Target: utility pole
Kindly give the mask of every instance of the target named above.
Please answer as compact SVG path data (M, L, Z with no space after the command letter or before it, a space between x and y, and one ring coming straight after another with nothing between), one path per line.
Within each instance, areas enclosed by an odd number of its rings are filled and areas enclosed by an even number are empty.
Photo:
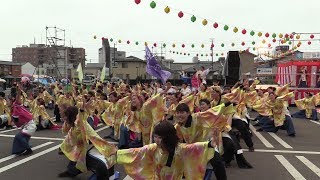
M214 38L211 38L211 47L210 45L211 51L211 60L212 66L211 64L212 68L211 72L212 70L212 80L214 76L213 75L213 65L214 67L213 58L213 46Z

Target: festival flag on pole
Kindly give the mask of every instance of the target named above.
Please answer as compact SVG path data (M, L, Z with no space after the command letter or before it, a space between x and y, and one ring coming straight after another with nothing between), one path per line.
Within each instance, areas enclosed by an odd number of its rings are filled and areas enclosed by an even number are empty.
M147 45L145 50L146 52L146 58L147 62L146 71L149 75L153 76L159 79L161 79L162 83L164 84L170 76L172 74L168 71L162 70L161 66L160 65L155 58L148 47Z
M80 62L76 71L78 72L78 78L80 83L82 83L82 81L84 77L81 63Z
M101 72L100 77L100 81L103 82L105 78L106 74L106 64L104 64L104 66Z

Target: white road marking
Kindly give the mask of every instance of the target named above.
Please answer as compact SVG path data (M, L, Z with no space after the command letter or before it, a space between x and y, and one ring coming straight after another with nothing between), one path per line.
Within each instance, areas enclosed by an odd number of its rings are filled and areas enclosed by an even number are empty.
M261 133L257 132L255 128L250 124L250 128L251 130L260 140L267 148L273 148L275 147L261 135Z
M60 146L61 145L57 145L55 146L38 153L34 154L23 159L15 162L6 166L5 166L1 168L0 169L0 173L2 173L8 170L25 163L41 156L46 154L59 148Z
M35 139L46 140L51 140L62 141L65 139L63 138L57 138L43 137L31 136L31 139ZM15 137L15 135L12 135L0 134L0 137Z
M7 130L1 131L0 132L0 133L4 133L14 131L19 129L21 128L16 128L14 129Z
M293 164L289 164L291 163L281 155L275 155L275 156L278 160L286 169L293 177L294 179L299 180L305 180L305 178L291 165Z
M320 177L320 169L306 158L303 156L295 156L303 163L311 170L319 177Z
M316 121L310 120L310 122L320 125L320 122Z
M291 154L305 154L316 155L320 155L320 152L318 151L301 151L285 150L275 150L271 149L273 150L269 149L255 149L254 152L270 153L276 153ZM247 149L242 149L245 151L250 151Z
M293 148L278 136L274 133L270 132L268 133L278 142L284 147L289 149L293 149Z
M0 163L7 161L14 158L18 156L19 155L12 155L8 156L4 158L2 158L0 159ZM33 147L32 150L36 150L49 145L53 143L54 142L49 142Z

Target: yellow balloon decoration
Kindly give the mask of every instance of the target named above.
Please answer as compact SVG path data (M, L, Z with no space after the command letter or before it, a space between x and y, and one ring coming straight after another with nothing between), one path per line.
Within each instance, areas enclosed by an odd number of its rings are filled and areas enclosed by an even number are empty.
M170 9L167 5L166 8L165 7L164 12L168 14L170 11Z
M148 46L148 43L147 42L143 43L146 45L144 46Z
M123 41L119 40L118 39L118 43L121 43Z
M300 39L300 35L298 35L300 34L296 35L296 39Z
M202 22L203 25L206 26L208 22L205 18Z
M236 33L238 32L238 28L236 27L234 27L233 32Z
M258 35L260 38L262 36L262 32L259 32Z
M266 40L263 40L262 43L265 44L266 42Z
M94 35L94 39L97 39L97 37L98 36Z
M283 34L281 32L279 35L279 38L283 38Z
M172 47L175 48L176 46L177 45L173 44Z
M204 48L204 44L202 44L201 47Z

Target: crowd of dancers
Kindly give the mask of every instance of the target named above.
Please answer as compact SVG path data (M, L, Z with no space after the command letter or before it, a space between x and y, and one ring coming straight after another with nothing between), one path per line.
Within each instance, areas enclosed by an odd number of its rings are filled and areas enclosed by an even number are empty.
M308 93L306 97L294 102L300 111L290 114L288 100L294 96L293 92L289 92L289 84L277 88L269 87L266 92L261 89L256 89L259 80L250 81L237 82L233 87L222 87L217 84L207 85L205 81L201 81L198 88L189 88L187 83L178 88L169 82L164 85L157 82L132 85L124 83L98 83L91 86L72 84L72 91L67 91L58 83L52 84L49 88L40 87L38 95L31 95L24 91L22 86L18 84L15 98L7 99L4 92L0 92L0 123L1 127L11 128L15 126L21 129L14 139L11 154L26 155L33 153L29 142L31 137L37 131L45 129L61 129L66 136L59 149L59 154L66 156L69 160L66 170L57 176L62 177L74 177L89 170L93 172L92 178L101 179L107 179L114 174L114 164L121 164L129 176L134 179L210 179L214 174L218 180L227 180L227 174L225 168L231 167L231 162L235 160L239 168L254 168L244 156L240 142L240 138L244 141L250 153L255 151L249 124L253 124L258 127L257 131L276 132L280 130L286 130L289 137L295 137L296 133L293 122L292 117L318 120L316 107L320 102L320 94L314 94ZM103 123L111 129L111 134L105 137L101 137L95 131L99 123ZM49 107L54 108L54 118L50 117L47 111ZM255 111L258 115L254 118L250 117L249 111Z

